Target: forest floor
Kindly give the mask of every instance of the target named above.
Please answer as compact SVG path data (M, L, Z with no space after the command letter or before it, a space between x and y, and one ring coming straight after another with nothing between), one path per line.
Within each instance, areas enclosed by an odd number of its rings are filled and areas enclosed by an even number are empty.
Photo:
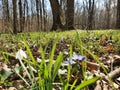
M45 32L37 33L39 32L29 33L21 33L16 35L6 34L1 34L0 37L0 90L51 90L47 88L46 84L50 87L52 86L53 90L78 90L84 88L86 88L82 90L120 90L120 31L114 30L106 30L102 31L98 30L92 31L85 31L77 30L79 31L75 31L53 32L48 32L50 33ZM54 75L53 76L52 81L48 80L52 77L51 71ZM42 65L45 65L44 68L41 69ZM39 85L44 85L43 89L42 86ZM49 85L51 83L52 82L52 85ZM46 68L50 70L44 69ZM41 61L44 60L44 62ZM53 69L54 68L53 72L52 69Z

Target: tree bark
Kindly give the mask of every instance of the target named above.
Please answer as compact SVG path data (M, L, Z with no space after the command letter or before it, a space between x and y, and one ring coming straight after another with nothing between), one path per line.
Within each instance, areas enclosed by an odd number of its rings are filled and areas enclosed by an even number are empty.
M22 4L21 0L19 0L19 10L20 22L20 28L19 32L22 32L23 30L23 17L22 8Z
M39 0L36 0L36 5L37 17L37 31L39 31Z
M88 24L87 28L88 30L92 30L93 28L94 15L94 7L95 3L94 5L95 0L89 0L88 15Z
M16 6L17 0L12 0L13 6L13 33L16 34L17 34L17 4Z
M67 30L71 30L75 29L74 26L74 0L67 0L67 6L66 15L67 13L66 18L66 28Z
M57 0L49 0L51 5L53 17L53 24L51 30L51 31L59 29L64 30L64 26L62 22L62 18L61 20L62 17L61 12L61 8L59 4L59 1Z
M9 4L8 0L2 0L2 2L3 8L2 6L3 10L3 17L4 23L3 23L5 27L4 30L5 28L5 32L8 32L9 28L10 20L9 8Z
M47 28L46 24L47 20L46 21L46 17L45 4L45 0L42 0L43 12L43 23L44 21L43 26L43 30L46 31L46 26Z
M119 29L120 29L120 0L117 0L117 15L116 24L116 28Z
M105 4L106 6L106 29L110 29L110 20L111 14L110 16L111 4L111 0L107 0Z
M43 22L42 15L43 14L42 7L42 2L43 1L39 0L40 10L40 18L41 22L40 25L40 29L43 30L43 24L42 26Z

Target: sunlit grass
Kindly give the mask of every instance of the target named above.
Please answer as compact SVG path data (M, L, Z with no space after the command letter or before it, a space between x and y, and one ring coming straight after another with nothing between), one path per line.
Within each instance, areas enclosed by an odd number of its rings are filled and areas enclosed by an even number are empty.
M112 37L112 40L117 40L118 42L117 41L118 45L120 43L120 39L118 37L120 36L120 32L116 30L100 31L99 30L95 31L88 31L76 30L74 31L55 32L39 32L27 33L23 33L15 35L5 34L0 36L0 39L5 39L6 41L4 42L9 43L14 43L16 49L15 50L12 54L8 52L1 46L0 47L2 50L0 53L2 53L4 61L5 60L8 64L9 62L8 56L7 58L6 55L9 56L15 57L16 50L19 48L25 47L26 49L27 54L29 57L29 59L23 59L23 61L19 60L21 66L25 71L27 74L28 80L27 82L26 78L21 75L14 70L14 71L29 87L29 89L46 90L52 90L54 86L56 77L60 79L59 82L60 85L63 90L72 90L72 89L79 90L83 88L85 88L91 84L96 82L98 80L102 78L98 77L94 77L91 79L87 81L86 77L86 68L85 66L86 62L83 62L81 63L82 67L82 72L81 72L83 76L84 77L82 82L84 82L77 85L76 86L77 78L74 80L72 84L69 84L70 79L71 75L72 71L71 73L72 66L70 64L67 69L68 70L67 74L67 78L64 80L61 75L60 77L58 74L58 70L60 69L61 64L64 60L63 52L60 52L56 59L54 57L56 53L55 54L56 47L59 41L60 40L65 39L66 41L69 37L72 41L69 48L69 57L72 57L73 52L74 48L78 50L78 54L83 55L87 57L86 52L93 57L96 62L100 65L106 74L107 76L108 74L108 73L100 61L98 56L88 47L91 45L93 45L93 42L97 43L96 45L100 44L98 40L97 42L97 38L101 39L101 35L105 35L108 39ZM32 52L30 48L30 45L36 45L34 44L39 44L40 46L39 50L41 54L41 63L38 63L32 54ZM50 55L48 59L49 59L49 63L46 64L45 62L46 56L45 57L46 48L44 48L41 46L47 45L51 40L53 41L51 50L49 54ZM30 68L31 66L35 68L37 70L37 74ZM85 37L87 41L88 38L88 42L84 43L86 42L83 41ZM53 62L54 58L56 62L53 64ZM112 85L113 84L111 80L110 79ZM54 69L53 70L53 65L54 65ZM36 78L37 76L37 80L35 80ZM29 68L26 67L28 66Z

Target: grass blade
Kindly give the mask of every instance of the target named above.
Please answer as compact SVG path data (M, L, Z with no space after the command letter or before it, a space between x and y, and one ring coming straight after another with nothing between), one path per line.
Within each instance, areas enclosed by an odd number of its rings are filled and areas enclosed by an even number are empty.
M72 89L74 88L76 83L78 79L76 79L73 83L70 89L70 90L74 90Z
M58 56L56 61L54 65L53 78L53 82L55 78L61 65L61 64L63 57L63 53L60 53L59 56Z
M95 83L96 81L100 79L100 77L95 77L86 81L82 81L84 82L82 83L81 84L77 86L75 90L80 90L91 84Z
M56 48L57 40L57 38L54 42L51 53L50 58L48 69L49 73L49 77L51 77L51 73L53 62L55 50Z

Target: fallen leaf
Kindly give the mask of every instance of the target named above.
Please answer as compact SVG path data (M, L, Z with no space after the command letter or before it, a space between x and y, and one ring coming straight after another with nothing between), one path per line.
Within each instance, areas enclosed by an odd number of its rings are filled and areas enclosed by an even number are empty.
M11 87L7 90L18 90L14 87Z

